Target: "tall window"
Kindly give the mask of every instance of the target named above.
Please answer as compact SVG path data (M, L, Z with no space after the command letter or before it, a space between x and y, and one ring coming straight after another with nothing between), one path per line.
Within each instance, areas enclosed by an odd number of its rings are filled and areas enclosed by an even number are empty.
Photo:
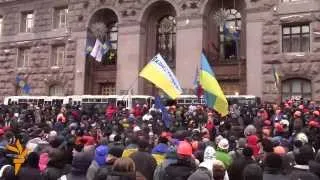
M31 49L29 48L21 48L20 50L19 48L18 57L17 67L21 68L25 68L29 66L30 55Z
M312 93L311 84L310 80L302 79L288 79L290 80L283 81L282 84L282 99L284 100L289 99L293 97L301 97L305 99L310 100L312 97Z
M220 35L219 39L220 43L220 59L223 60L236 60L240 50L240 40L241 20L241 15L237 10L233 9L228 9L227 11L226 9L227 18L225 24L220 26L219 29Z
M158 21L157 38L157 53L160 53L166 61L169 66L171 67L175 67L175 57L176 37L176 21L175 17L171 16L165 16Z
M3 18L0 14L0 37L2 35L3 29Z
M52 96L62 96L64 95L63 88L62 86L58 85L52 85L51 87L50 85L49 91L49 95Z
M62 66L64 65L65 53L65 46L63 45L59 45L61 46L53 46L52 49L52 55L50 63L51 66Z
M66 7L59 7L61 8L56 8L54 14L54 28L64 28L68 25L67 24L68 8Z
M34 24L33 22L34 20L34 16L33 12L24 12L23 14L22 12L21 24L20 31L23 32L32 32Z
M116 64L117 57L117 53L118 37L118 23L116 22L109 24L107 33L107 37L108 43L110 47L110 48L106 56L106 64Z
M112 95L116 94L116 90L115 83L101 83L100 85L100 89L101 95Z
M283 52L308 52L310 49L310 30L309 25L300 25L298 26L283 26L282 31L282 48Z

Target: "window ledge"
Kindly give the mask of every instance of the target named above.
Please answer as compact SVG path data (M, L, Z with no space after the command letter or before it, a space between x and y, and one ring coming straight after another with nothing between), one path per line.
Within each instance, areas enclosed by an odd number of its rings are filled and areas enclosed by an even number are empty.
M17 67L18 72L19 71L23 71L29 69L26 67Z
M62 67L56 66L51 66L50 69L55 70L56 69L60 69Z
M303 57L308 55L310 53L308 52L286 52L288 53L283 53L283 55L288 56L292 56Z

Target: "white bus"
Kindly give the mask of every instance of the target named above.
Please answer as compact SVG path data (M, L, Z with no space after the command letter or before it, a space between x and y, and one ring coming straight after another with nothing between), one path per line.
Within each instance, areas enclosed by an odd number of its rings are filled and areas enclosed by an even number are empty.
M66 104L67 102L65 97L61 96L8 96L4 98L4 103L5 105L20 104L25 104L42 105L59 105Z
M253 105L255 106L260 105L261 101L260 98L252 95L226 95L227 100L229 104L229 105L236 104L241 105L239 106L248 105ZM192 105L190 104L197 105L203 105L207 102L205 102L205 98L203 96L199 98L195 95L180 95L176 100L177 105Z
M119 106L130 109L138 104L142 105L146 104L150 107L154 102L154 97L145 95L112 95L75 95L71 96L11 96L5 97L4 102L5 105L18 104L24 104L43 105L47 104L48 105L53 105L57 104L62 105L77 105L88 106L93 105L103 107L109 104L113 104L118 107Z

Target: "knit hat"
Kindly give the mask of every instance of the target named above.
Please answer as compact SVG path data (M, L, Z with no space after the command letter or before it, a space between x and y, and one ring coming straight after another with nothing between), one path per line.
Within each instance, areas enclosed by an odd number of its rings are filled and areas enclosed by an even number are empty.
M286 154L286 151L284 147L282 146L277 146L275 147L274 148L274 153L279 155L282 156Z
M192 148L191 144L185 141L180 141L179 146L178 144L177 152L179 155L190 156L192 155Z
M123 150L123 149L117 147L113 147L109 150L108 154L113 156L116 157L120 158L122 156Z
M223 150L228 150L229 148L229 143L227 139L224 138L220 140L218 144L218 148L222 149Z
M105 160L109 150L107 146L103 145L101 145L97 147L95 151L95 160L98 164L100 166L104 165L106 163Z
M252 125L248 125L244 130L244 134L245 136L249 136L257 133L255 132L257 131L255 127Z
M306 134L302 133L298 133L296 136L295 140L299 140L300 141L304 144L308 143L308 136L307 138Z

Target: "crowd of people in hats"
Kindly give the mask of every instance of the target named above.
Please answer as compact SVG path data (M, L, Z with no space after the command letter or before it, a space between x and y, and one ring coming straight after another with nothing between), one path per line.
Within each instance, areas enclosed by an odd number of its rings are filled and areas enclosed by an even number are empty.
M202 105L177 106L173 105L167 107L170 117L170 125L166 126L162 119L162 114L160 110L148 105L137 105L131 110L110 105L103 110L92 107L86 108L79 106L54 106L48 105L38 106L30 104L0 106L0 180L150 180L318 180L320 176L320 107L315 102L293 101L289 100L279 105L273 104L255 106L237 105L230 105L229 116L221 117L213 110ZM17 155L7 145L14 145L18 140L27 150L26 159L17 172L14 159Z

